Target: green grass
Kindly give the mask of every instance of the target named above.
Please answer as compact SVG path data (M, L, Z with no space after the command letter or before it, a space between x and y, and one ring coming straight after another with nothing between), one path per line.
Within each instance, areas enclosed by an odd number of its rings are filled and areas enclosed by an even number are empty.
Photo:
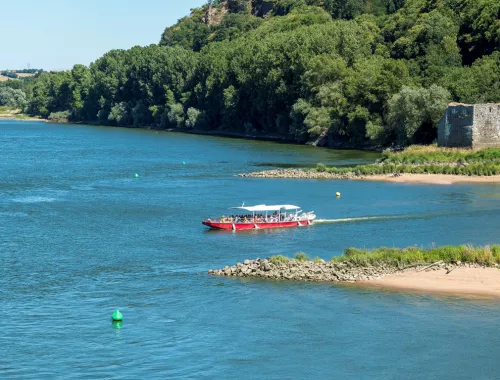
M385 264L400 267L418 264L430 264L442 261L446 263L455 263L459 261L463 263L479 264L487 266L492 266L496 264L500 264L500 245L485 246L483 247L467 245L459 246L445 246L426 249L414 247L402 248L394 248L382 247L370 250L366 249L351 248L347 248L342 255L333 257L331 263L349 263L358 266L368 266ZM302 252L298 252L293 259L282 255L272 256L270 262L276 265L288 264L291 261L302 262L311 262L320 263L322 259L318 258L311 260L309 256Z
M381 161L385 164L395 164L399 165L403 164L410 165L435 164L466 164L492 162L493 163L500 163L500 148L489 148L477 150L458 148L440 148L434 145L429 146L412 146L401 152L391 152L388 150L384 151L383 156Z
M448 246L426 249L412 247L401 249L383 247L371 250L367 250L354 248L349 248L345 250L344 254L333 258L331 262L347 262L357 265L366 266L378 264L387 264L397 266L402 266L416 264L428 264L442 261L449 263L460 261L464 263L475 263L489 266L496 264L500 264L500 245L477 247L466 245L460 246Z
M412 146L401 152L396 152L384 151L382 158L375 164L361 165L349 168L344 168L328 167L323 164L318 164L314 170L318 172L326 172L334 174L347 174L351 173L358 176L377 175L391 174L395 172L413 174L441 174L475 176L483 176L500 175L500 148L489 148L478 150L454 148L439 148L436 146L433 145L429 146Z

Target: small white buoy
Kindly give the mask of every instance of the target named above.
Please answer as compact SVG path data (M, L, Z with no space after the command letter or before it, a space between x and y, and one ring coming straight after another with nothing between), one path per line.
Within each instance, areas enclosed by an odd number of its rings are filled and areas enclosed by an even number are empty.
M341 193L340 192L336 192L336 197L340 197L341 195Z

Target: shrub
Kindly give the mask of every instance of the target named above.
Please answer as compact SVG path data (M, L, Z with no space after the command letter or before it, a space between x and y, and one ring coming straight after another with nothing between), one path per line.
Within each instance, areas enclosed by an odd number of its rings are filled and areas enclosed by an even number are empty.
M326 165L322 164L323 163L318 163L316 169L317 172L326 172L327 170L327 169Z
M291 260L287 257L282 255L277 255L272 257L271 257L270 261L272 264L279 265L286 264Z
M48 120L52 121L50 122L61 123L67 123L70 116L70 111L63 111L59 112L54 112L49 115Z
M302 252L298 252L295 256L295 260L296 260L300 262L310 261L310 259L309 257L306 253Z

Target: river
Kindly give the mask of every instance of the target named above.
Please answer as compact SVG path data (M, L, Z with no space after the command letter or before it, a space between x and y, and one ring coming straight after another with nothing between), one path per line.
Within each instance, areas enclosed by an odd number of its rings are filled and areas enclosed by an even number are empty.
M300 251L329 260L349 246L363 247L462 244L490 244L499 242L500 185L490 184L464 184L449 186L348 181L295 180L239 178L235 174L287 165L310 166L317 163L345 165L375 161L378 153L328 150L266 142L129 129L30 122L0 121L0 377L33 379L56 378L94 378L127 379L150 378L265 379L420 379L424 378L493 379L500 373L498 329L500 322L500 306L497 301L368 289L349 285L316 284L209 277L206 271L252 258L283 254L291 256ZM306 211L314 210L323 223L303 228L235 233L207 231L201 224L202 218L228 213L227 207L243 204L299 204ZM124 316L123 324L112 324L110 315L118 307Z

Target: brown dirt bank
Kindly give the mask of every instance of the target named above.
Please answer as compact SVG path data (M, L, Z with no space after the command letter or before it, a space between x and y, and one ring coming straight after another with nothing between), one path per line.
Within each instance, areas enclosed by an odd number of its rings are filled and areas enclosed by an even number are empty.
M372 175L360 176L353 173L344 173L340 174L325 172L319 172L297 169L277 169L243 174L239 174L240 177L263 178L283 178L306 179L342 179L359 180L382 181L402 183L423 183L443 185L448 185L458 183L500 183L500 175L486 176L475 176L435 174L403 174L397 177L390 175Z
M427 293L433 293L450 294L472 296L482 296L500 298L500 270L496 268L490 268L460 267L453 270L447 274L448 270L442 269L434 271L427 271L419 272L415 271L391 274L379 279L364 280L363 285L377 287L408 291L415 291Z

